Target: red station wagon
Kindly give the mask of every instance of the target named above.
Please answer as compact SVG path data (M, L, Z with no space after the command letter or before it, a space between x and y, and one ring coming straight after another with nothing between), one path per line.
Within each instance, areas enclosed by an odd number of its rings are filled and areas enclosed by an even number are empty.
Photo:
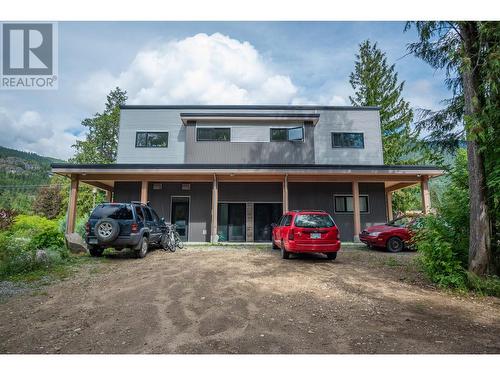
M330 215L326 211L303 210L296 210L285 213L274 227L272 233L272 243L273 249L281 249L281 255L283 259L289 259L291 253L308 253L312 252L323 253L330 259L335 259L339 250L341 245L338 228Z

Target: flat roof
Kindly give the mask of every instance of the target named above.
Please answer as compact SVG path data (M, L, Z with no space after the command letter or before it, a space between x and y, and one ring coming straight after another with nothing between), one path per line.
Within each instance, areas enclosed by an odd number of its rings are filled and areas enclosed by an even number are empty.
M94 171L153 171L167 171L171 170L180 171L205 171L203 172L232 170L257 171L322 171L326 172L343 171L343 172L350 171L356 172L363 171L376 171L390 173L399 173L403 172L410 173L428 172L428 174L441 175L444 171L436 166L424 165L356 165L334 164L199 164L156 164L134 163L98 164L82 164L60 163L54 163L50 165L55 172L61 172L66 171L70 173L81 173L87 170Z
M335 106L313 105L120 105L120 109L179 109L186 110L184 109L207 110L374 110L378 111L381 107L373 106Z

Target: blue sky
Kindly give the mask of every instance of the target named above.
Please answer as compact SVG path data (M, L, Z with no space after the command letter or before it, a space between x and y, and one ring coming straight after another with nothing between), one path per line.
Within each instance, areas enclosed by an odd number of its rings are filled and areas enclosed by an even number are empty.
M416 108L438 108L440 101L450 95L444 85L442 72L437 72L420 60L406 54L407 43L417 40L414 31L403 33L404 22L59 22L59 89L51 91L0 91L0 126L4 132L0 145L65 159L72 155L71 144L85 135L80 123L82 119L102 110L106 93L117 84L129 92L129 103L150 104L312 104L339 105L349 104L348 96L352 93L348 80L359 43L366 39L378 42L380 48L387 53L389 62L394 63L401 79L406 81L404 96Z

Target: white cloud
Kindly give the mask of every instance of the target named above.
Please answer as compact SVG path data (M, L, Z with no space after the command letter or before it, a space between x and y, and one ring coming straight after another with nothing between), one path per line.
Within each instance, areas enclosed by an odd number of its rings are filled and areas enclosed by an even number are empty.
M1 144L6 147L12 148L24 151L33 152L45 156L49 156L62 159L68 159L73 153L70 146L75 143L78 137L65 130L65 125L61 125L45 121L39 113L35 111L25 111L17 116L9 112L6 108L0 107L0 127L2 130L2 135Z
M443 99L438 96L433 82L427 79L414 80L416 81L407 82L405 86L405 92L408 93L407 99L410 103L413 108L424 109L430 109L435 110L440 108L441 106L439 102Z
M116 85L128 91L130 104L286 104L291 103L298 90L288 75L279 75L249 42L242 42L219 33L209 34L199 34L183 39L148 47L138 52L128 68L117 74L101 71L95 73L78 88L78 95L81 101L93 106L93 110L100 110L106 94Z

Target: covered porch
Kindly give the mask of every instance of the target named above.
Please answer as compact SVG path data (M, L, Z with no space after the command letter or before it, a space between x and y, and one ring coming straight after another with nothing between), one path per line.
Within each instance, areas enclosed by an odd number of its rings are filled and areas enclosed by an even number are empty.
M53 164L53 172L71 179L67 224L67 233L75 232L78 192L81 182L106 191L108 201L122 201L139 200L144 203L152 201L154 207L164 205L165 218L169 221L173 220L172 206L183 198L189 202L189 219L193 218L188 231L198 234L189 238L186 231L187 240L198 239L213 242L219 242L225 221L217 215L228 215L226 206L240 204L240 214L245 216L244 240L248 242L263 238L256 235L256 207L262 210L271 204L278 205L282 212L294 209L325 209L342 223L343 241L358 241L362 225L374 221L382 222L393 219L392 200L393 191L418 184L421 190L422 212L428 213L430 209L429 179L443 174L443 170L428 166L352 166L330 165L213 165L197 164L169 165L162 164L156 165L124 164L94 165ZM132 186L130 194L124 193L124 186Z

